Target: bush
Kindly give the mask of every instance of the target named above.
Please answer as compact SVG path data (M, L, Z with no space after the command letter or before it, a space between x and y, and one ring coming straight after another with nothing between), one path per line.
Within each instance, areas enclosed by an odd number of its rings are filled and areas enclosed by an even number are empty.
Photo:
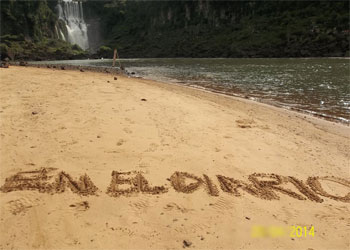
M72 47L73 50L82 51L82 48L76 44L75 43Z
M7 53L8 51L8 46L6 44L2 43L0 43L0 55L1 59L3 59L9 56L8 55Z
M110 47L104 46L102 46L98 49L97 54L98 56L103 57L112 57L112 49Z
M8 49L8 46L6 44L2 43L0 43L0 52L2 53L6 53Z
M9 34L1 36L0 40L1 38L2 42L3 40L12 41L20 41L24 40L24 36L22 34L18 35L14 35Z

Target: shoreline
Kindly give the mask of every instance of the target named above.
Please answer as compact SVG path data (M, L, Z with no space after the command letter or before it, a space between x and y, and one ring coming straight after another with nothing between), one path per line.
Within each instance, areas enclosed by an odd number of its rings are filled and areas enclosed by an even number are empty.
M218 95L227 97L236 98L236 100L241 100L241 101L245 100L250 101L254 103L265 105L269 107L274 107L283 110L297 113L298 114L310 117L329 122L343 125L349 127L350 125L350 121L344 121L345 119L336 118L311 111L307 111L300 109L294 108L290 108L284 105L280 105L275 102L270 101L270 102L260 98L252 98L234 93L230 93L218 91L213 89L206 88L193 85L184 85L180 83L173 82L159 81L148 79L140 77L135 78L140 78L148 81L152 81L157 82L163 84L172 84L177 86L182 87L203 91L207 93L217 94Z
M237 95L231 95L214 91L210 89L200 88L195 86L191 86L170 82L165 82L148 79L143 78L139 77L134 79L136 79L145 81L145 83L155 84L160 87L164 84L168 85L169 87L174 86L179 88L179 89L183 88L193 90L194 92L199 91L200 93L209 94L205 96L210 100L212 99L216 96L234 100L239 102L246 103L250 105L254 105L264 107L264 108L273 110L280 113L284 113L288 115L311 123L316 126L320 126L325 127L331 131L335 132L334 129L340 131L342 135L349 136L349 140L350 138L349 131L346 131L350 128L350 124L347 122L342 122L338 120L329 119L326 117L308 113L302 111L286 108L286 107L263 102L264 101L255 100L241 96ZM214 95L211 99L209 95Z
M347 249L350 243L348 237L350 176L348 171L350 130L347 126L265 104L245 99L223 95L173 84L96 72L13 66L7 69L0 68L0 209L1 231L0 248L33 249L83 249L88 248L111 249L183 249L184 241L199 249L281 249L327 249L332 248ZM287 230L285 236L255 235L257 227L287 229L293 226L314 228L314 236L292 237Z
M121 75L131 77L137 79L142 79L161 83L166 84L173 84L182 87L190 88L221 95L236 98L248 100L258 103L264 104L270 106L276 107L284 110L296 112L300 114L328 121L337 123L346 126L350 127L350 120L343 118L333 117L328 115L317 113L313 111L304 110L296 108L292 108L276 102L270 101L265 100L261 98L254 98L243 95L236 93L230 93L208 88L192 85L183 84L174 82L158 81L141 77L137 77L133 76L130 72L122 71L118 67L92 66L71 65L63 64L52 64L47 63L43 64L29 64L25 66L40 68L46 68L59 69L63 66L65 70L82 70L87 71ZM312 58L304 58L307 59L314 59Z
M250 97L243 94L235 93L225 92L211 88L207 88L199 86L193 85L184 84L168 81L170 82L154 80L142 77L133 76L130 72L120 70L119 67L94 66L88 66L74 65L54 63L52 64L48 63L40 64L35 64L35 62L31 62L30 64L26 65L30 67L45 68L49 67L51 68L55 67L55 68L59 69L63 67L68 70L81 70L94 72L98 72L110 74L119 74L124 75L135 78L141 78L147 80L159 82L169 84L173 84L181 86L186 87L202 90L226 96L230 96L238 98L247 99L257 102L287 110L294 111L306 115L329 121L338 123L342 124L346 126L350 126L350 120L342 117L336 117L320 113L313 111L290 107L270 100L266 100L262 98ZM312 58L303 58L306 59L314 59ZM339 59L338 57L333 59ZM275 59L280 59L279 57Z

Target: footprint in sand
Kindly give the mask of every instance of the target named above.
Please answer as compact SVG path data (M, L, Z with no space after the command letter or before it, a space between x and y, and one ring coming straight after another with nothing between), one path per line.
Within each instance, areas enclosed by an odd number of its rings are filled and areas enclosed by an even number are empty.
M89 201L81 201L83 202L78 202L70 205L68 206L74 208L79 211L85 211L89 209L90 207L89 203L87 202Z
M138 167L143 168L149 168L150 166L150 164L149 163L141 162L138 164Z
M350 215L350 209L345 206L343 207L336 207L328 206L326 207L327 211L325 212L319 211L315 216L317 219L326 222L333 222L337 220L344 221L346 221L349 226L350 226L350 218L349 213Z
M117 142L117 146L119 146L123 145L126 141L122 139L121 139Z
M235 207L235 204L233 200L228 198L222 197L220 197L215 203L211 203L209 204L212 209L222 212L226 210L233 211Z
M124 128L123 131L128 134L131 134L133 132L128 128Z
M177 210L175 211L180 211L182 213L186 213L192 211L194 211L194 209L188 209L173 202L172 203L168 203L164 208L164 210L168 211Z
M150 206L149 201L148 199L144 199L140 198L135 201L129 202L129 206L135 211L146 209Z
M242 119L240 120L236 120L236 123L238 127L243 128L252 128L255 123L255 121L250 119Z
M152 152L156 151L159 145L155 143L151 143L149 146L149 148L145 151L148 152Z
M38 199L34 199L36 200L26 197L21 197L21 198L9 201L6 205L7 209L8 210L14 215L25 213L29 209L34 206L38 205Z
M226 154L226 156L225 154L223 158L227 160L233 159L234 157L234 155L232 154Z
M125 118L125 121L129 122L130 124L134 124L136 123L132 120L128 118Z

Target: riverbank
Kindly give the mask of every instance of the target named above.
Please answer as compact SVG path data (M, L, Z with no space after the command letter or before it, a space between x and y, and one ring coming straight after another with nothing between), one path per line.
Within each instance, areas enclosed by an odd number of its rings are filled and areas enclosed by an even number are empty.
M0 156L1 162L1 248L59 248L63 249L84 248L176 248L188 247L202 249L245 248L348 249L349 198L343 198L349 191L349 127L297 113L246 100L174 85L117 75L46 68L20 67L13 66L7 69L0 68L1 132ZM276 238L261 238L251 234L259 225L267 228L297 226L305 227L309 230L314 227L314 236L308 233L306 237L290 237L290 232ZM339 178L323 180L311 177L333 176ZM15 178L10 178L19 172L43 169L37 172L21 173ZM318 181L322 184L323 191L316 185ZM86 173L81 183L77 180ZM262 183L260 179L274 182ZM121 179L129 179L123 185Z
M131 76L162 82L167 82L204 89L217 93L245 98L264 103L309 114L329 120L349 124L350 120L349 111L350 106L349 97L346 84L349 80L349 73L348 60L339 58L321 58L249 59L218 59L180 58L142 59L122 59L120 63L124 66ZM74 68L87 67L91 70L109 71L116 69L111 67L113 60L77 60L37 62L31 62L41 67L50 67L59 66Z

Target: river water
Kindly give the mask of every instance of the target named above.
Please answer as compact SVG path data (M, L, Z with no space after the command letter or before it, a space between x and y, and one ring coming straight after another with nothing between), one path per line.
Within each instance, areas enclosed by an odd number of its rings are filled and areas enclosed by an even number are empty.
M212 59L170 58L160 59L120 59L121 63L128 72L135 72L135 75L143 78L180 84L202 88L230 95L237 95L267 103L317 115L350 124L350 60L346 58L326 58L258 59ZM41 62L46 63L69 64L87 66L108 67L112 66L112 60L80 60Z

